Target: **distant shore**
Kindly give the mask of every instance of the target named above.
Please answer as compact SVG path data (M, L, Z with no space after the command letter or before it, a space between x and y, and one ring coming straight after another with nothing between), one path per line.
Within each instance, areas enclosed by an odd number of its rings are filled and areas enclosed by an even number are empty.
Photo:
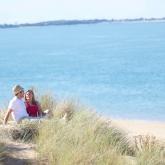
M13 24L3 23L5 24L0 24L0 28L10 28L25 27L42 26L47 26L64 25L74 25L85 24L89 24L106 23L123 22L148 22L163 21L163 22L165 21L165 17L161 18L143 18L127 19L97 19L81 20L59 20L47 21L32 23L24 23L16 24L18 23Z

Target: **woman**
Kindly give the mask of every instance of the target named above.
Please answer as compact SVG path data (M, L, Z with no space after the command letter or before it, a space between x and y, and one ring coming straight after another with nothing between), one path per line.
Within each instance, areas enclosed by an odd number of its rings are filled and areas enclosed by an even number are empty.
M39 102L35 100L34 92L32 90L28 90L27 92L26 90L25 97L25 104L27 112L28 113L30 117L40 117L44 115L46 115L41 111L41 107L39 103L37 103Z

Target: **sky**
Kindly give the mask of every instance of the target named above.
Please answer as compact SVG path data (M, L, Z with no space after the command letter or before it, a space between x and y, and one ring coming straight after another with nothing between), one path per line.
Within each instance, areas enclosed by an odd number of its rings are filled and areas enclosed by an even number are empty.
M149 18L153 17L156 18L165 17L165 0L0 0L0 23L23 23L30 22L28 23L37 22L52 20L59 20L64 19L62 20L83 19L112 19L137 18L142 17Z

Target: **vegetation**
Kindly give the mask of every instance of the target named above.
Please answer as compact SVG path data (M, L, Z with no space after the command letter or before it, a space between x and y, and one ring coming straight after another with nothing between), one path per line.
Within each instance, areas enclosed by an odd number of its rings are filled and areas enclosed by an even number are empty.
M165 165L165 148L163 146L160 142L156 140L156 137L147 135L144 136L140 135L136 137L135 138L135 143L136 153L137 161L137 165Z
M47 156L49 164L58 164L62 165L66 164L70 165L87 164L110 164L115 165L124 163L124 158L121 157L122 153L130 149L124 144L124 138L116 130L110 129L101 121L97 117L93 117L93 114L89 114L86 112L77 112L74 116L70 121L66 122L62 119L61 120L55 119L48 121L44 122L40 129L37 143L38 147L38 151L40 154L40 158ZM124 146L124 148L120 147L120 144Z
M6 151L5 147L3 143L0 143L0 162L3 161L6 155Z
M36 146L37 152L39 153L38 160L46 160L48 164L63 165L133 165L165 165L165 151L164 144L160 143L155 137L149 136L145 136L141 135L134 137L134 141L130 141L130 138L122 131L117 128L113 127L110 122L103 119L95 113L88 108L81 105L72 101L61 101L57 102L52 96L52 95L48 93L38 97L39 101L43 109L47 109L52 110L54 116L50 119L46 119L41 121L35 122L24 121L18 125L14 125L10 124L10 127L6 127L0 130L2 140L2 135L9 138L13 140L20 140L24 142L33 142ZM0 161L4 156L5 150L4 145L0 144ZM0 117L2 118L3 114L1 112Z
M48 164L57 164L77 165L81 164L86 165L90 164L98 165L96 164L111 165L123 165L127 164L136 165L165 165L165 151L163 145L158 142L155 137L141 135L135 138L133 143L129 141L126 134L120 130L111 126L111 123L106 121L102 119L96 114L92 112L87 108L81 105L75 103L71 101L62 101L64 102L56 103L54 111L54 117L50 120L43 122L39 131L39 135L37 138L37 150L39 153L39 159L45 158L48 160Z

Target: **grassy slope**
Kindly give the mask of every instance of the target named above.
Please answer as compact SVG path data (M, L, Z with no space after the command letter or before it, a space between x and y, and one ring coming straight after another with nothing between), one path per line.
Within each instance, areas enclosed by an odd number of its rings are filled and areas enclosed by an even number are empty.
M155 139L148 140L148 137L139 136L139 139L136 139L135 144L129 142L127 135L117 128L112 127L110 123L103 120L94 113L90 112L88 109L76 104L72 102L57 102L49 95L44 95L40 99L42 107L45 109L49 108L54 110L54 116L52 119L43 121L38 127L36 124L22 123L22 125L16 126L17 132L21 132L20 139L24 141L34 140L34 136L36 141L32 141L37 145L37 150L39 154L39 159L46 159L48 164L65 165L89 165L101 165L127 165L131 164L142 165L165 165L165 152L163 146L158 143ZM0 159L4 152L3 147L0 146ZM8 132L7 136L9 136L11 131L6 131ZM13 134L12 130L11 134Z

